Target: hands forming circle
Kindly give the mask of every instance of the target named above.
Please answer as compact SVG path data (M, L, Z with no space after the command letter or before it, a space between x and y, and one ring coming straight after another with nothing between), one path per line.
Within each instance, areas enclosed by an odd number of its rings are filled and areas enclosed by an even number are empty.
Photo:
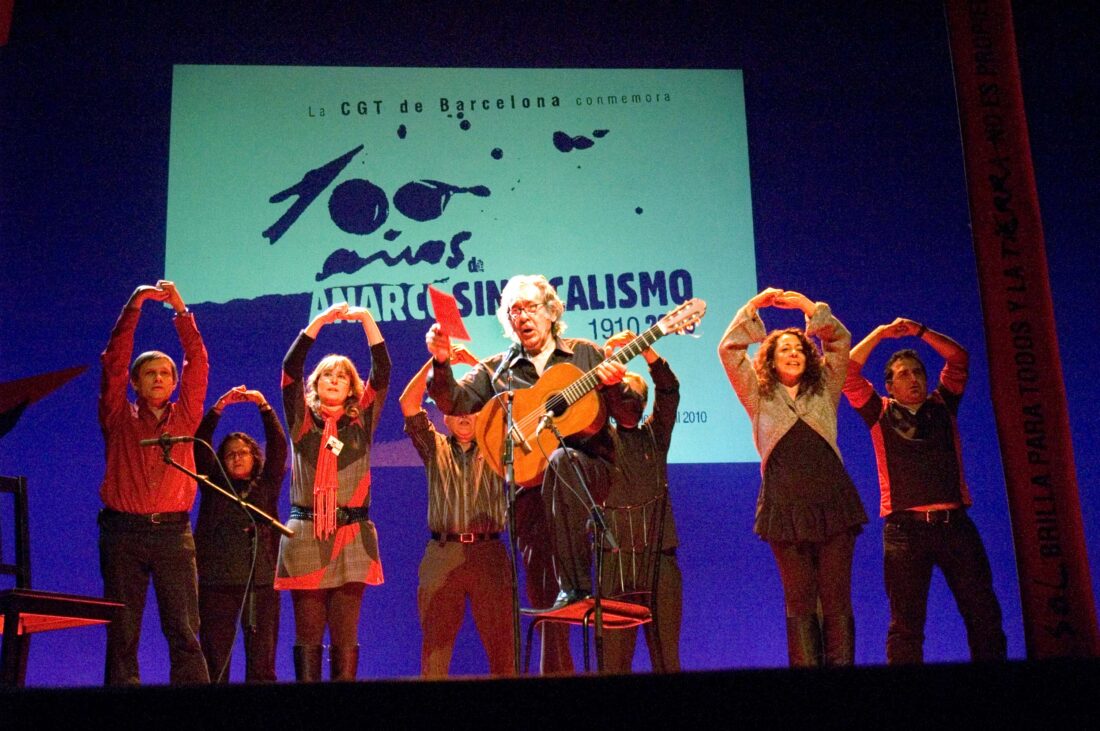
M223 406L247 402L251 402L261 406L266 403L266 399L260 391L248 389L243 385L232 388L220 397L217 402Z
M908 336L915 336L919 332L921 327L919 323L907 318L898 317L892 322L884 327L883 336L890 338L900 338Z

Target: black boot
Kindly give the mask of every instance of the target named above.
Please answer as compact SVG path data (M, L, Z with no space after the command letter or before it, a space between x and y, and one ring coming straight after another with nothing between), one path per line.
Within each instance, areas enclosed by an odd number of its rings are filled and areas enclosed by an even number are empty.
M322 646L308 646L294 645L293 650L293 658L296 682L320 682L321 678Z
M330 649L330 679L336 681L347 681L356 680L360 645L354 645L347 647L332 645Z
M786 622L789 664L792 667L819 667L822 663L822 645L821 628L817 615L807 615L803 616L787 617Z
M854 664L855 648L855 628L854 615L849 614L827 615L823 617L824 661L825 666L849 666Z

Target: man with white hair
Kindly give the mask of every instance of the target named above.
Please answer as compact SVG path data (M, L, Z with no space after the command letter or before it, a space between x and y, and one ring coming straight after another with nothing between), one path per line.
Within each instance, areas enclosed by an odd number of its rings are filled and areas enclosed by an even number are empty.
M570 363L585 372L595 369L600 383L596 392L606 414L627 417L629 401L635 398L622 382L627 367L617 362L604 362L604 351L591 341L562 337L564 305L551 284L541 275L515 275L504 288L497 316L514 345L503 352L481 361L457 382L450 368L451 343L437 323L426 334L426 344L433 357L428 392L445 415L474 414L500 392L533 386L547 369L559 363ZM606 419L591 436L567 436L565 446L552 451L541 488L522 491L516 498L517 541L526 563L528 601L538 607L562 607L591 595L590 548L587 536L589 509L579 492L571 454L593 498L601 504L609 492L614 448ZM544 628L542 672L570 672L572 668L566 627Z

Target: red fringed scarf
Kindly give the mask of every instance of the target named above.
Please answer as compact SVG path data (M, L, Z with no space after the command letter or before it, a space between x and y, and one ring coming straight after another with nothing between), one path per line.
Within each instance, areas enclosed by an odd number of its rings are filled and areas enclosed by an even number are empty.
M336 414L322 408L321 415L324 419L324 428L317 458L314 485L314 504L313 508L314 536L319 539L324 539L336 532L336 519L338 476L337 455L327 447L330 439L337 436L337 423L343 412L342 407Z

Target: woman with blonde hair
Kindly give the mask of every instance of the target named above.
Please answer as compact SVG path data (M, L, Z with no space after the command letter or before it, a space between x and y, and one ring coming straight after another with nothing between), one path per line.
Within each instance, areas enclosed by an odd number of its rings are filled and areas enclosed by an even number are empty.
M850 334L823 302L815 303L800 293L769 288L754 296L738 311L719 344L718 353L730 381L752 422L754 443L761 457L762 480L757 502L754 531L770 545L777 563L785 597L789 662L791 666L849 665L854 662L854 627L850 587L855 538L868 520L853 482L843 466L837 443L837 408L849 361ZM767 334L757 311L766 306L801 310L806 316L806 329L790 328ZM762 343L753 363L749 361L746 349L752 343ZM810 339L816 337L822 342L823 356Z
M296 532L293 538L281 538L275 587L291 591L295 620L294 666L298 681L320 680L323 633L328 627L332 680L354 680L359 658L358 625L364 586L383 583L376 528L369 518L371 444L389 383L390 361L382 335L368 309L338 303L314 318L290 348L283 365L283 403L292 449L291 511L288 526ZM323 357L307 379L303 379L306 358L322 327L340 320L361 321L371 352L372 370L366 382L361 379L353 362L342 354Z

